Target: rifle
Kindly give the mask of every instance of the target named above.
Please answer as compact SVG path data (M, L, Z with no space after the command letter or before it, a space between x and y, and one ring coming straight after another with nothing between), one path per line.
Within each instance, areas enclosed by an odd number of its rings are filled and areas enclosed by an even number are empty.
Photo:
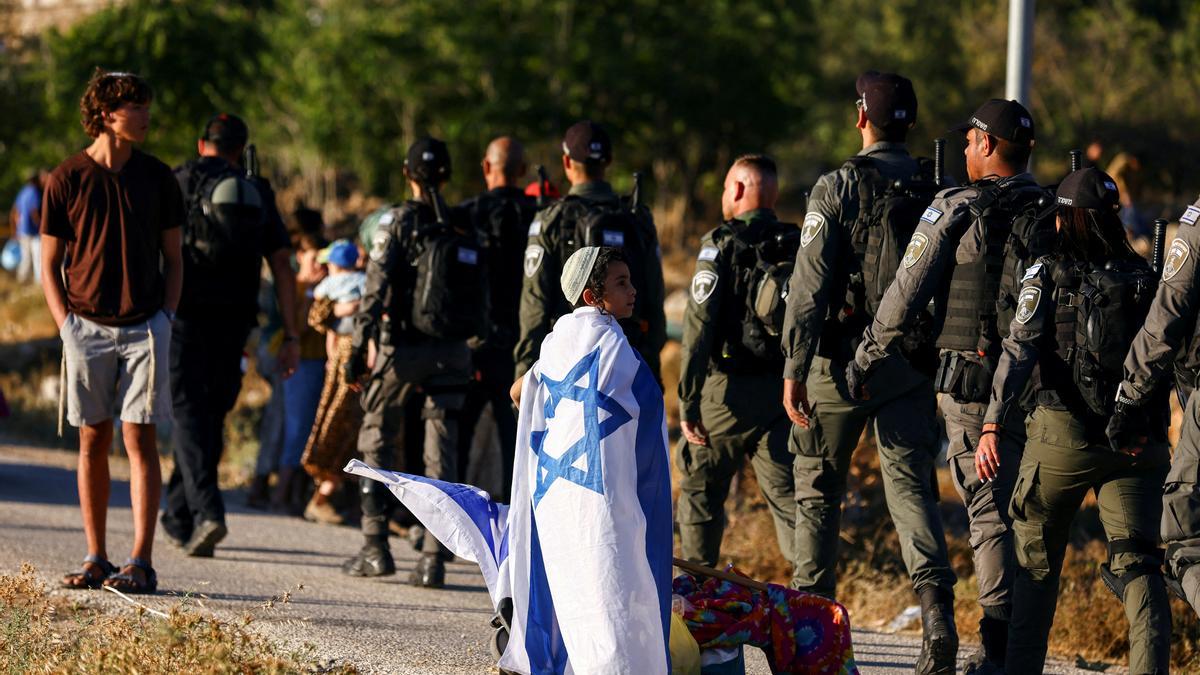
M937 187L941 188L944 184L944 168L945 142L945 138L939 138L934 140L934 181Z
M641 191L641 172L633 172L633 179L634 183L630 201L630 208L631 212L636 214L640 205Z
M1070 163L1070 171L1073 172L1080 170L1082 167L1082 152L1078 149L1073 149L1069 151Z
M246 146L243 155L243 165L245 169L247 178L252 179L259 176L259 166L255 144L250 144Z
M1164 263L1164 254L1165 240L1167 224L1167 220L1159 218L1154 221L1154 230L1151 262L1152 268L1156 274L1161 275Z
M538 176L539 185L539 189L536 201L536 205L539 210L543 208L547 201L547 197L549 186L549 181L544 165L538 164L535 169Z

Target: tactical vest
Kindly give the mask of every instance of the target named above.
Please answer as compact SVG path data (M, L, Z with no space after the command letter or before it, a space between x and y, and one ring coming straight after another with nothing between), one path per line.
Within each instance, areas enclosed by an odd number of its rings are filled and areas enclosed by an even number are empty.
M1194 319L1194 328L1189 333L1184 346L1174 365L1177 393L1181 406L1185 405L1188 398L1200 383L1200 312ZM1198 226L1193 224L1181 223L1180 230ZM1194 279L1189 282L1193 284L1200 283L1200 279ZM1196 255L1196 251L1192 250L1190 255Z
M1054 358L1044 359L1037 385L1039 404L1053 406L1055 397L1067 409L1079 413L1106 416L1111 414L1117 388L1124 375L1123 363L1135 336L1142 327L1157 289L1157 279L1148 264L1140 258L1110 261L1102 266L1079 262L1058 262L1044 257L1054 284L1055 315L1054 320Z
M787 292L787 281L791 274L799 244L800 232L795 224L760 218L747 223L726 222L721 229L721 235L714 237L714 242L729 267L732 280L722 286L721 316L716 318L718 329L712 359L718 370L728 373L751 373L779 371L784 358L780 346L784 308Z
M970 204L970 218L955 235L960 238L978 222L984 238L982 254L973 262L955 265L943 291L944 307L939 308L938 315L944 319L935 345L941 350L974 352L997 360L1001 340L1006 336L1016 308L1016 301L1024 271L1037 258L1050 252L1054 242L1054 201L1050 192L1036 185L1024 183L1013 185L1005 180L981 186L980 193Z

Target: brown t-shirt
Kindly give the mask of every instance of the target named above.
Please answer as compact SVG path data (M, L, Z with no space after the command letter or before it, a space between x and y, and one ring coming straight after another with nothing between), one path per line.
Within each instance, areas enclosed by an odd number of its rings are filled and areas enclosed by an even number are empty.
M105 325L127 325L144 321L162 309L165 284L161 270L161 231L181 226L185 217L181 192L170 167L148 154L136 150L119 172L110 172L82 151L68 158L51 173L45 185L40 233L66 240L65 276L67 311Z

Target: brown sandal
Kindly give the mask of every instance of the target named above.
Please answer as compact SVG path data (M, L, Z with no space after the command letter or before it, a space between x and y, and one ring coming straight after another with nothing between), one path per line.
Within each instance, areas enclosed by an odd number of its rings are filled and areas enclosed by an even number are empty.
M124 593L135 594L154 594L157 589L157 576L155 571L150 565L140 558L130 558L125 561L120 572L112 574L104 581L103 585ZM143 572L144 581L139 582L132 571L124 571L130 568L135 568Z
M118 570L106 559L98 555L87 555L79 569L69 573L63 577L61 584L63 588L80 590L100 588L104 581ZM92 567L88 568L89 563Z

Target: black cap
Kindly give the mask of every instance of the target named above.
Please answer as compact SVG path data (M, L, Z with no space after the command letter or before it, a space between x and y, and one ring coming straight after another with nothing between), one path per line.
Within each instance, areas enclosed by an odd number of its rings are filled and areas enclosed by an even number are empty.
M414 142L408 150L405 165L413 179L419 182L425 183L429 182L440 183L449 179L451 174L451 164L449 152L445 143L432 137L423 137Z
M1035 138L1033 118L1026 108L1015 100L991 99L982 105L969 120L950 130L964 132L971 128L975 128L1004 140L1026 146L1032 146Z
M220 113L209 119L202 132L201 140L214 143L227 148L233 148L245 145L248 139L248 128L245 122L238 116L227 113Z
M1072 172L1060 183L1056 191L1057 202L1061 205L1108 212L1117 212L1120 208L1118 185L1113 178L1106 173L1094 167L1090 167Z
M564 136L563 147L563 152L571 159L578 162L607 164L611 160L612 152L611 142L608 134L601 125L585 120L576 123L569 128Z
M917 114L917 99L911 80L893 73L882 73L874 70L861 73L856 82L856 88L859 98L859 102L869 121L877 127L884 128L899 126L908 127L915 123Z

